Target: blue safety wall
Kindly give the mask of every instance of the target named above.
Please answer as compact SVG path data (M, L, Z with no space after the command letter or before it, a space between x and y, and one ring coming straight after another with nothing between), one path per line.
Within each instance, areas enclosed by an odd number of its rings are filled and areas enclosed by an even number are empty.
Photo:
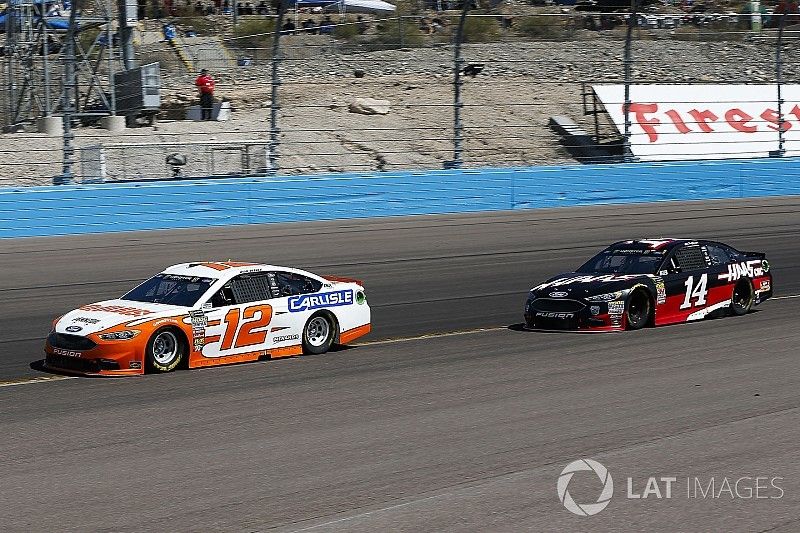
M618 165L564 166L387 173L244 178L36 187L0 188L0 238L105 232L387 216L660 201L717 199L800 194L800 158L662 163L637 163Z

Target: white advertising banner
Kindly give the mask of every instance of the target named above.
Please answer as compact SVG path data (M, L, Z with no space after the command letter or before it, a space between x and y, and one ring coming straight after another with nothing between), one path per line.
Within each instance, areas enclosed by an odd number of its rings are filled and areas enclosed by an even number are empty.
M768 157L770 152L779 150L778 137L777 85L630 85L631 151L638 159L655 161L674 160ZM783 101L781 108L784 121L785 156L800 155L800 85L783 85L781 89ZM620 133L624 133L624 85L594 85L593 89L603 104Z

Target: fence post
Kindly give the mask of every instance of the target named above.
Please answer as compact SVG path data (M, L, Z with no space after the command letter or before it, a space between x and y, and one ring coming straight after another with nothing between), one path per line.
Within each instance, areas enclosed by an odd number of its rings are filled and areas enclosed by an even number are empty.
M784 124L785 124L782 108L784 101L782 97L782 53L783 37L786 15L784 12L780 17L777 41L776 58L776 75L777 97L778 131L778 150L769 154L772 157L783 157L785 153Z
M404 38L404 31L403 18L402 16L398 16L398 34L400 47L403 48L405 47Z
M75 67L76 59L76 38L77 14L80 8L77 1L73 1L69 21L69 25L65 41L65 54L63 112L62 120L63 134L63 145L62 174L53 177L53 185L71 184L74 179L73 169L75 151L73 146L74 134L71 128L72 113L78 97L76 83L76 71Z
M633 161L630 139L631 134L630 109L630 92L632 61L632 56L631 49L632 43L633 29L637 22L636 18L640 0L631 0L631 11L629 16L624 49L624 101L623 105L624 119L623 146L623 161L628 162Z
M135 53L133 45L133 29L130 24L134 25L138 19L138 5L128 0L117 0L118 15L119 37L119 44L122 54L124 70L129 70L135 68ZM130 15L131 21L128 20L128 15Z
M108 2L107 9L108 9L108 13L106 17L106 42L107 64L108 73L107 74L110 97L110 111L112 116L116 116L116 88L114 84L114 62L113 53L114 49L113 42L113 34L112 23L113 19L111 15L113 2Z
M444 168L461 168L463 163L462 155L463 133L463 126L461 118L461 111L463 104L461 97L461 88L463 83L461 78L462 68L464 61L461 55L461 46L463 39L464 28L467 15L470 8L471 0L464 0L457 30L455 37L454 50L454 82L453 86L454 94L454 145L453 160L444 162Z
M278 123L278 114L280 107L278 100L278 90L281 83L279 77L280 49L280 40L281 30L286 10L285 4L286 0L279 0L278 13L273 33L271 68L271 91L270 114L270 138L268 150L268 163L267 173L272 174L277 173L279 167L278 156L279 135L280 131Z

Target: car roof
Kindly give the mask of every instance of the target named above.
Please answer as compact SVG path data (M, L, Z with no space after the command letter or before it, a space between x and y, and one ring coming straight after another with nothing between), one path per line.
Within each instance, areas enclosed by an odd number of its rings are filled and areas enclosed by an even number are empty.
M201 261L177 264L166 268L161 273L168 274L210 277L214 278L225 279L244 273L252 272L273 271L277 270L281 271L298 272L306 274L310 273L297 269L274 265L259 263L231 261Z
M676 238L641 238L628 240L619 241L609 246L608 250L619 250L623 249L627 250L646 251L668 251L684 243L695 243L700 242L696 239Z

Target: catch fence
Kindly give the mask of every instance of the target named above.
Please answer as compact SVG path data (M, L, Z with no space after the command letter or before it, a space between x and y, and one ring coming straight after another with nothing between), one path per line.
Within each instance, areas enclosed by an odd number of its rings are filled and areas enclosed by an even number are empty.
M672 6L636 7L636 12L587 12L571 7L521 5L514 8L436 10L437 4L407 8L403 16L264 12L234 15L181 13L171 19L179 36L164 42L160 23L145 19L136 33L136 62L161 64L161 112L153 125L132 119L121 133L104 130L96 119L111 112L100 105L71 119L70 138L35 132L39 110L33 104L25 120L3 124L7 132L0 136L0 185L29 185L54 183L349 172L623 162L689 158L784 157L800 151L800 104L797 15L767 12L753 16L742 2L737 13L688 12ZM189 108L198 104L194 84L197 68L208 68L217 81L215 96L231 108L229 120L205 122L186 119ZM96 87L107 87L109 72L121 70L121 54L83 63ZM56 88L65 86L64 54L49 55L50 79ZM77 82L77 100L88 109L87 90ZM639 105L662 101L660 110L646 113ZM64 111L62 98L50 115L60 119ZM656 121L657 141L648 134L648 121ZM4 90L4 110L13 104ZM74 157L65 158L65 149L75 149Z

